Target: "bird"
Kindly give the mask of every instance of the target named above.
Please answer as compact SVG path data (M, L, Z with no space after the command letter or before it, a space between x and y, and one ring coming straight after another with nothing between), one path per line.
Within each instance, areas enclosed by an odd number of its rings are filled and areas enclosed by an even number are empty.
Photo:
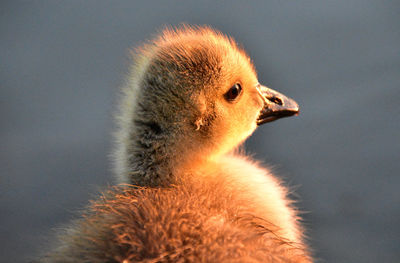
M116 116L118 128L115 134L114 171L118 185L110 188L89 204L80 217L59 232L50 250L39 262L278 262L312 262L312 258L294 201L288 197L289 190L277 176L267 167L254 160L240 149L240 145L262 124L299 114L299 106L294 100L259 83L255 68L249 56L233 39L208 26L185 26L165 28L154 38L133 51L133 63L121 93L120 106Z

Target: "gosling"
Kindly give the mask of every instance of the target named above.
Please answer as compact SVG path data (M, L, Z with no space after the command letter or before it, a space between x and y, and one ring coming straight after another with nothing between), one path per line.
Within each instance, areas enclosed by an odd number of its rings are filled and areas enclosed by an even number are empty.
M309 251L305 243L297 212L288 196L288 190L266 169L235 149L260 125L284 117L295 115L299 110L295 101L271 89L259 84L254 67L246 53L230 38L208 27L191 27L185 26L179 29L165 29L159 37L136 50L135 61L123 92L118 119L119 129L116 134L115 161L115 173L121 186L113 188L88 207L82 218L75 221L60 236L56 247L40 261L45 262L214 262L312 262Z

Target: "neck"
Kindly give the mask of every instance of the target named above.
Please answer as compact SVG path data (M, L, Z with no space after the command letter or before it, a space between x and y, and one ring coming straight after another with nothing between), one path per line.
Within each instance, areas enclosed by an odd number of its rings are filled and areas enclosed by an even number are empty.
M183 133L178 133L179 128L175 126L175 130L170 130L162 129L158 124L153 122L135 121L136 131L131 133L129 140L129 145L127 151L127 168L125 173L128 178L128 183L141 186L165 186L179 182L183 168L187 162L189 149L181 146Z

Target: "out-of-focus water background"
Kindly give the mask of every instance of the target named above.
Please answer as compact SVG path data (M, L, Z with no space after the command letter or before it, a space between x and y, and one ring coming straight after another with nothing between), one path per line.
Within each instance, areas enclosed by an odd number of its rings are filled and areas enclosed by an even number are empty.
M0 262L26 262L43 248L43 243L54 227L66 223L102 188L113 183L108 155L111 149L112 115L114 111L118 88L123 82L129 63L129 49L152 37L164 25L177 25L181 22L210 25L232 36L243 45L253 59L261 82L296 99L302 108L298 117L284 119L260 127L246 144L248 151L254 153L257 158L274 165L277 173L296 189L301 210L307 211L304 217L310 244L320 262L400 262L400 1L347 0L349 1L305 1L1 1L0 6L0 228Z

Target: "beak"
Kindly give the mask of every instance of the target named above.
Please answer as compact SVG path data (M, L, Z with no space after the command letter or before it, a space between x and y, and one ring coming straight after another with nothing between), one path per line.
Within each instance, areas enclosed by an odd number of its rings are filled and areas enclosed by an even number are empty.
M259 84L255 87L264 101L264 106L260 113L260 114L257 120L257 125L262 125L262 124L276 120L280 118L287 117L295 115L298 115L299 111L299 106L295 101L276 91L268 88Z

